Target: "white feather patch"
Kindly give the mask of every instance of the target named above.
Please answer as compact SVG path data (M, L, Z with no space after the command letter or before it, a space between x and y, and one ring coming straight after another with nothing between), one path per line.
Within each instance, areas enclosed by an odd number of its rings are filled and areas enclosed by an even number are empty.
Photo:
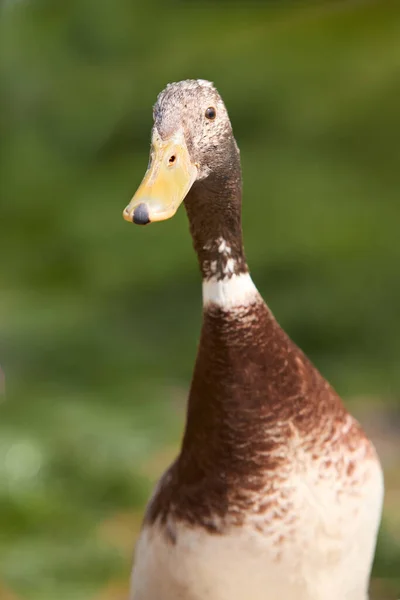
M214 87L214 86L213 82L207 80L201 79L197 79L197 83L202 87Z
M203 281L203 305L214 304L224 309L229 310L234 308L247 306L261 300L259 293L248 272L237 275L233 275L218 281L215 277Z

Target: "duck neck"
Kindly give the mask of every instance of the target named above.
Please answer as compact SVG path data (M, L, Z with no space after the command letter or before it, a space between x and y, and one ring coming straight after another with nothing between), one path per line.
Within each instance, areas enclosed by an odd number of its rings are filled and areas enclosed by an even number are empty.
M180 477L187 481L191 481L214 469L229 469L237 471L246 468L254 453L243 456L239 453L234 466L230 458L244 445L249 435L256 441L257 435L265 435L260 412L259 390L264 390L265 368L263 350L267 344L266 337L273 326L273 319L250 277L243 250L241 220L241 177L239 160L236 167L224 173L224 178L216 176L194 185L185 202L194 244L203 278L203 322L195 369L189 398L186 428L179 464Z
M213 279L217 281L224 280L248 271L245 258L242 239L241 208L242 185L240 163L237 147L232 148L230 161L219 172L218 168L209 175L205 180L198 182L193 186L185 200L185 205L189 220L191 233L200 268L204 281Z

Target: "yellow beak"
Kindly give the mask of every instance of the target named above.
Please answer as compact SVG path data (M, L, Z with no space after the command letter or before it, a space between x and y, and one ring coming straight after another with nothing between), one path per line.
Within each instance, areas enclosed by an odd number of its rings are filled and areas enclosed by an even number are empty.
M197 165L192 163L185 142L183 131L179 131L166 141L162 140L155 127L153 131L151 155L149 166L142 182L129 204L123 211L123 216L125 220L143 225L152 222L165 220L173 216L184 199L197 177Z

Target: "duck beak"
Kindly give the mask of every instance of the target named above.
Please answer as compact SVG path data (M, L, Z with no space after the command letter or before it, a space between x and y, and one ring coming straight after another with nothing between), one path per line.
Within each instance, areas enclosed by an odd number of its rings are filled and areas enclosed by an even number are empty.
M152 222L165 220L173 216L184 199L197 177L198 170L196 165L191 161L182 130L180 130L167 140L163 141L154 127L153 131L151 152L149 166L142 182L129 204L123 211L124 220L142 225Z

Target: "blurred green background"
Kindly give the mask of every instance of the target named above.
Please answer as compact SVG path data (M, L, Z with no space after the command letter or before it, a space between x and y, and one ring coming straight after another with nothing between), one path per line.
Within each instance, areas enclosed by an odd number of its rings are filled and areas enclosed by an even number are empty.
M213 79L226 102L241 151L244 175L244 228L247 254L255 281L282 325L339 391L376 443L386 471L386 502L372 585L372 600L396 599L400 591L400 285L399 281L400 97L400 4L396 2L204 2L146 3L129 0L78 1L3 0L0 11L0 254L0 362L6 375L7 394L0 404L0 600L122 600L126 595L132 552L145 502L153 485L178 448L201 319L200 281L183 208L171 222L138 229L123 222L121 213L141 179L147 165L153 101L167 82L188 78Z

